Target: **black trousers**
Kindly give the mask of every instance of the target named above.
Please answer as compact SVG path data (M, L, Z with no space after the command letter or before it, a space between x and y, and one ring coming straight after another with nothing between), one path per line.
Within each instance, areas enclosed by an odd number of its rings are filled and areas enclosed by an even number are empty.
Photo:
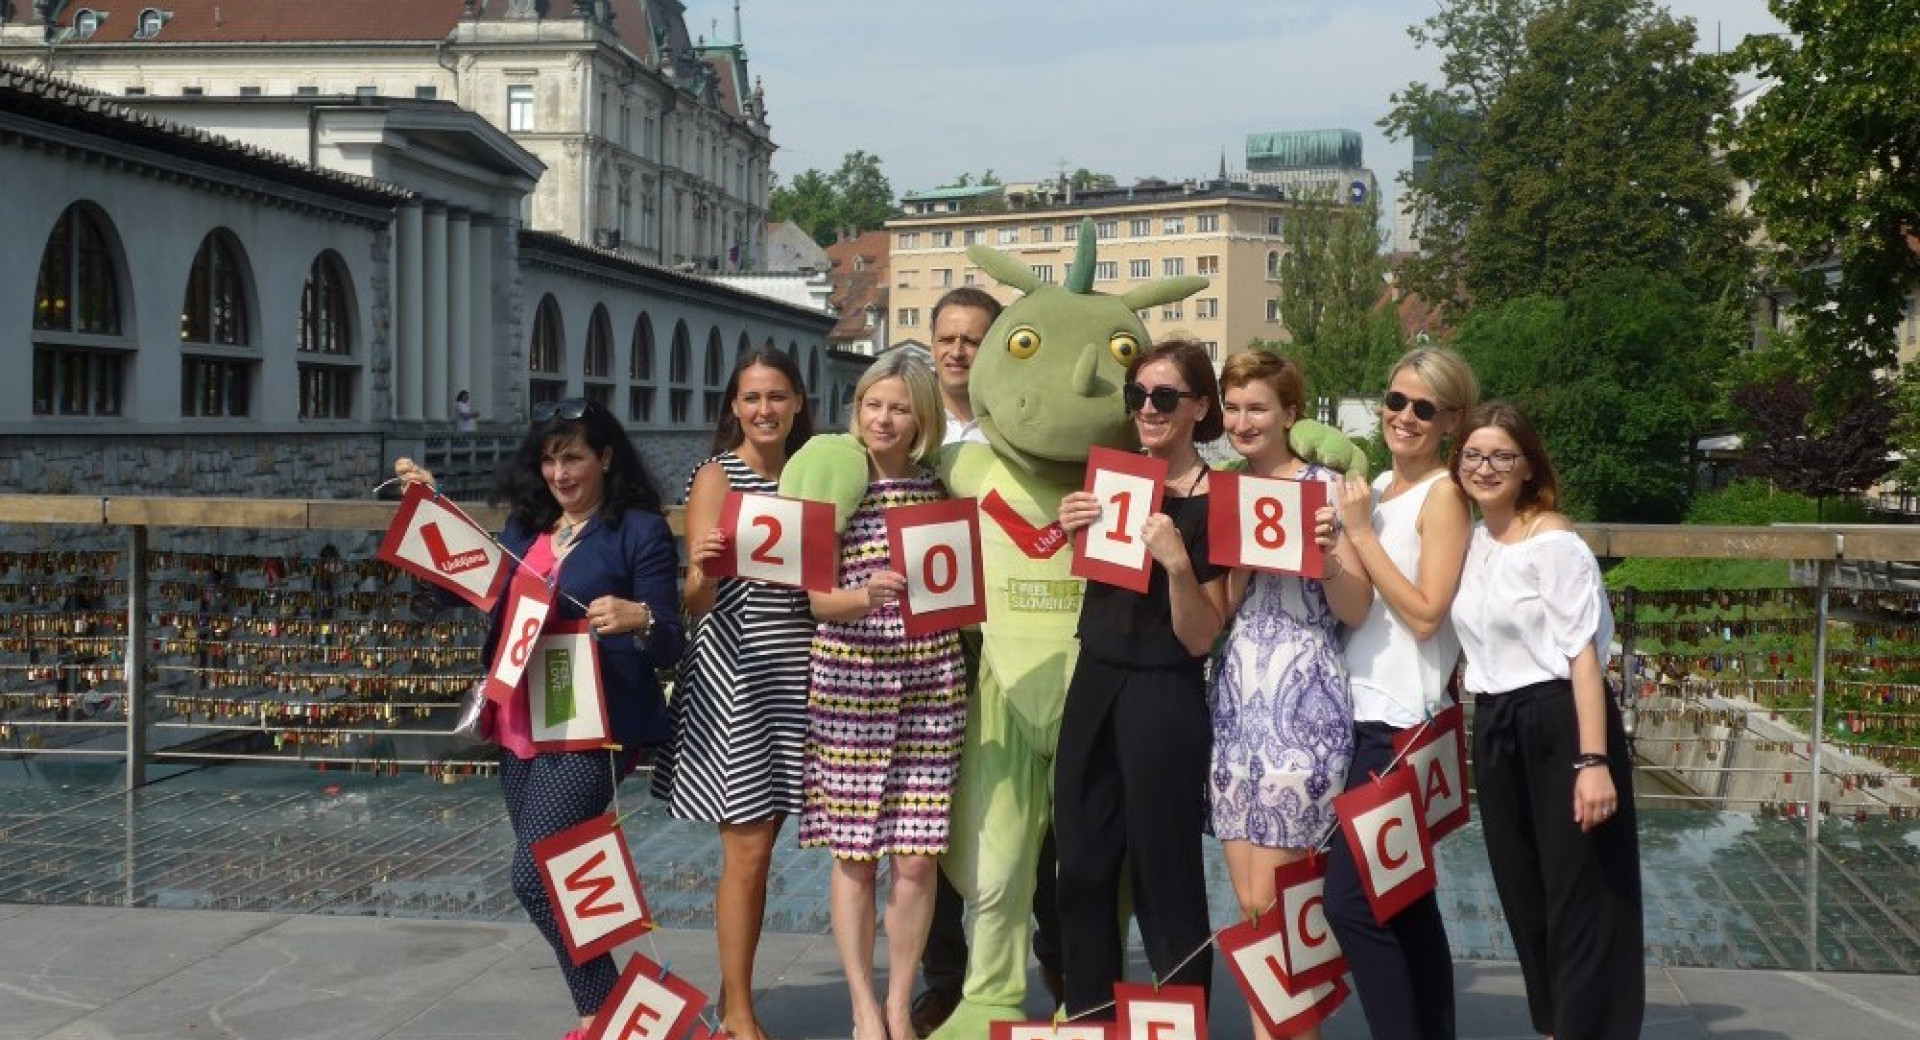
M1323 908L1349 964L1354 991L1362 1006L1372 1036L1381 1040L1454 1040L1457 1031L1452 956L1437 897L1433 892L1404 908L1384 926L1377 924L1345 836L1336 834L1329 851ZM1346 782L1349 789L1367 782L1393 762L1392 739L1399 730L1381 722L1361 722L1354 725L1355 747Z
M934 913L922 959L922 972L928 990L958 993L963 989L968 959L968 944L964 923L965 901L941 871L938 875ZM1057 863L1052 828L1048 827L1037 863L1033 911L1035 925L1031 942L1034 955L1041 964L1057 971L1060 967L1060 932L1057 897Z
M1163 984L1199 985L1210 993L1212 958L1202 846L1211 740L1211 720L1198 661L1192 668L1129 668L1106 663L1081 654L1069 689L1058 744L1055 780L1055 823L1059 868L1058 881L1066 1012L1074 1017L1111 1004L1114 984L1125 976L1119 907L1123 864L1127 871L1145 950L1155 976ZM1087 1017L1112 1020L1110 1007Z
M1477 698L1473 730L1477 799L1491 870L1523 973L1533 1029L1561 1040L1622 1040L1639 1036L1644 1012L1645 988L1641 886L1631 765L1617 708L1607 700L1608 768L1618 795L1618 808L1608 820L1584 834L1573 820L1573 759L1579 752L1577 717L1570 684L1562 679Z
M614 768L605 752L552 752L523 760L503 748L499 754L501 787L515 839L511 868L511 885L533 924L551 944L578 1014L595 1015L616 987L620 970L612 955L604 954L575 966L531 849L537 842L607 812L614 792Z

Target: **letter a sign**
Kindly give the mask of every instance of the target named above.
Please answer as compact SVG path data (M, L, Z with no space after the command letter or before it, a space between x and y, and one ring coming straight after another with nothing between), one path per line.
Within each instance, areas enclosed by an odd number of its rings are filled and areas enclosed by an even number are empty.
M1456 704L1440 712L1422 727L1406 730L1394 738L1395 752L1416 777L1416 792L1419 798L1432 841L1437 842L1468 822L1470 814L1466 788L1466 756L1462 708Z
M573 963L582 964L654 928L628 848L611 812L536 842L531 850L553 906Z
M1416 792L1414 772L1398 767L1383 777L1349 790L1332 800L1377 923L1384 925L1400 911L1435 888L1436 878L1430 838Z
M506 577L505 553L488 534L473 525L462 513L424 484L410 484L375 556L419 578L454 593L483 611L492 610Z
M693 1029L700 1011L706 1004L706 996L696 988L645 957L635 954L628 962L614 991L603 1005L586 1032L587 1040L680 1040Z

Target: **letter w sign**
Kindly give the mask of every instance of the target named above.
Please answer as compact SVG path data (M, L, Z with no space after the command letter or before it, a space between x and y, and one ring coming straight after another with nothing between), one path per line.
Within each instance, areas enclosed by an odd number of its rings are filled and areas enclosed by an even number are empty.
M611 813L587 821L533 844L532 850L574 964L581 964L655 928L640 887L630 853Z

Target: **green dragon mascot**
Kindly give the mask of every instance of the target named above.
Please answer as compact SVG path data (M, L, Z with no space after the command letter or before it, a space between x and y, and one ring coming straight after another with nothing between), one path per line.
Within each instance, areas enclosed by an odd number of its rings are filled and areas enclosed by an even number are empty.
M1138 445L1121 397L1129 363L1150 345L1138 312L1186 298L1207 286L1206 278L1169 277L1111 296L1093 292L1096 228L1089 218L1079 229L1075 261L1063 286L1041 281L1022 260L979 245L967 250L968 258L995 279L1026 294L1008 306L990 328L972 365L968 388L975 418L990 444L962 443L944 448L938 473L953 496L978 500L987 602L978 667L970 679L969 710L943 870L966 901L972 920L969 961L962 1002L933 1038L940 1040L980 1040L994 1022L1023 1019L1031 908L1037 859L1052 810L1053 760L1066 691L1077 655L1076 625L1085 582L1070 573L1071 549L1055 521L1062 496L1083 486L1087 453L1095 445L1131 450ZM817 437L788 463L780 487L787 496L832 502L843 521L866 492L865 454L850 437ZM1357 448L1334 428L1300 421L1292 437L1305 454L1343 471L1365 464Z

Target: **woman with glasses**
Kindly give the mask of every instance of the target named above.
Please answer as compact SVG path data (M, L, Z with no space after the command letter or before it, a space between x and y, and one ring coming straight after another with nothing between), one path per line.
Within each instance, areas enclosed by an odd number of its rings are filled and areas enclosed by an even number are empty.
M715 580L705 571L726 549L727 539L717 523L729 492L775 494L786 459L812 435L812 420L799 367L785 352L762 347L741 354L725 388L728 407L716 428L712 455L689 480L685 511L689 563L682 595L688 613L698 622L670 704L675 742L656 764L653 789L677 818L715 822L719 828L723 861L714 904L722 983L718 999L722 1027L737 1040L763 1040L753 1005L753 963L761 932L772 849L786 817L801 810L810 645L815 625L804 591L732 577Z
M1335 824L1331 800L1343 790L1353 746L1353 712L1346 665L1335 633L1338 624L1359 625L1371 605L1372 587L1347 538L1339 536L1330 548L1324 580L1235 568L1227 575L1226 596L1232 629L1214 665L1212 699L1213 740L1210 791L1211 832L1222 842L1229 875L1243 912L1251 918L1268 911L1275 902L1275 869L1308 856ZM1272 352L1255 348L1228 358L1221 376L1226 436L1230 445L1246 459L1250 476L1340 484L1339 474L1293 455L1288 436L1305 408L1305 380L1297 364ZM1254 1036L1269 1038L1256 1018Z
M615 987L619 973L610 953L574 965L531 850L538 841L606 813L617 782L633 769L643 748L666 744L671 732L656 672L678 662L684 645L678 590L678 552L655 481L618 421L598 404L576 398L535 406L531 426L514 455L501 465L491 500L509 511L499 540L519 566L555 582L552 618L585 622L594 639L613 751L539 751L534 749L525 680L495 717L502 788L515 839L512 872L513 889L532 920L553 947L580 1019L564 1040L578 1040ZM480 658L492 661L510 597L501 597ZM433 484L432 474L403 457L395 463L396 475L407 482Z
M808 594L819 625L813 642L800 845L828 848L833 856L829 907L832 930L849 984L855 1040L912 1040L911 1007L915 974L933 912L936 858L948 848L949 813L966 717L964 668L957 629L921 636L907 636L899 605L907 581L889 551L886 510L946 498L946 492L930 469L946 429L935 377L926 362L905 351L893 351L874 362L856 385L850 432L867 456L868 489L840 532L838 589ZM889 972L884 1007L875 995L873 966L878 861L887 857L892 878L886 909Z
M1080 653L1066 696L1055 763L1055 817L1066 1014L1112 1020L1113 985L1124 977L1119 911L1122 869L1128 870L1135 911L1154 976L1162 984L1190 984L1210 990L1212 963L1206 885L1202 855L1212 725L1202 667L1223 627L1226 574L1208 561L1208 468L1195 445L1222 435L1221 401L1210 358L1201 344L1185 339L1163 342L1132 361L1123 395L1144 452L1167 465L1162 511L1147 518L1142 536L1153 563L1146 593L1095 582L1087 584L1079 620ZM1059 521L1069 533L1097 521L1104 506L1094 495L1080 490L1063 497Z
M1478 397L1478 381L1462 357L1445 348L1421 347L1406 354L1394 365L1381 411L1381 434L1393 464L1368 487L1350 482L1341 488L1338 521L1375 588L1367 616L1351 632L1345 645L1354 709L1354 749L1346 780L1348 786L1362 785L1394 764L1394 737L1425 722L1446 705L1446 692L1460 653L1448 613L1458 586L1469 530L1469 514L1459 487L1449 480L1444 445ZM1350 966L1354 987L1374 1037L1401 1040L1451 1040L1456 1034L1451 953L1436 894L1428 893L1382 925L1376 922L1347 843L1337 839L1331 846L1325 883L1325 913Z
M1489 862L1523 975L1533 1030L1563 1040L1623 1040L1639 1036L1645 998L1640 877L1630 761L1618 708L1606 694L1602 679L1614 626L1596 559L1565 516L1557 511L1557 474L1532 424L1512 405L1491 401L1468 416L1453 457L1455 479L1480 511L1451 613L1465 652L1464 688L1475 695L1473 760L1479 810Z

